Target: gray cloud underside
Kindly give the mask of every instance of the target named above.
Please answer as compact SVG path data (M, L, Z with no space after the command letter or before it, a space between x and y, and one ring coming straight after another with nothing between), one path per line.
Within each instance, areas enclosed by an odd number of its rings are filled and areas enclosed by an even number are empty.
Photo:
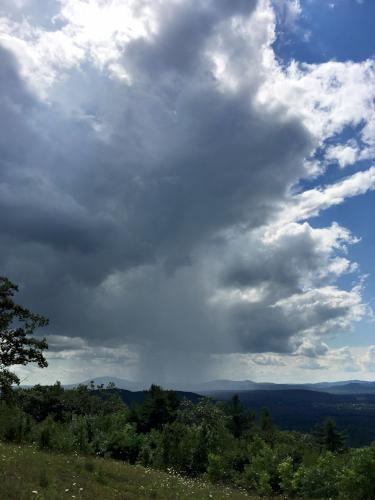
M255 95L265 76L259 69L259 46L231 28L231 17L250 20L258 3L243 1L217 1L160 6L159 18L166 21L151 39L137 39L124 46L121 63L132 78L131 84L111 77L105 69L99 70L90 60L65 72L63 78L55 83L50 103L36 97L21 78L19 66L9 50L0 50L0 112L2 133L0 139L0 256L3 272L22 285L22 298L32 307L50 317L54 334L83 338L96 345L129 344L139 349L150 372L158 365L171 363L173 373L183 369L183 358L198 366L207 354L215 352L292 352L299 344L296 336L332 322L332 328L349 328L352 304L343 300L340 304L323 301L310 311L292 314L279 302L288 297L306 296L305 276L315 276L321 265L330 266L334 253L317 248L309 232L288 236L275 248L262 244L255 232L275 218L284 202L290 199L290 188L307 174L304 159L314 150L315 140L298 118L289 116L284 108L271 111L256 104ZM225 92L219 85L208 52L220 38L230 55L233 72L247 74L235 92ZM234 287L241 290L263 287L262 297L255 301L211 300L219 290L225 294ZM310 286L326 286L333 282L329 270L324 277L309 280ZM43 29L53 29L44 15L34 13ZM48 2L54 14L56 3Z

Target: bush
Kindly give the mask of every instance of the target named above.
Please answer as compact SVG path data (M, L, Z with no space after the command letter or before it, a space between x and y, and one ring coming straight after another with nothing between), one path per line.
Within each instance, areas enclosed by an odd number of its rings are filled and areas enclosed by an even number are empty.
M92 452L92 446L89 441L88 432L88 425L87 418L80 416L74 420L72 425L73 429L74 439L74 446L76 451L86 454Z
M0 410L0 437L2 440L19 444L24 442L28 442L32 433L33 423L32 419L24 412L19 408L15 406L8 406L2 402Z
M278 486L277 463L275 454L270 445L257 436L249 446L249 455L250 463L244 467L244 471L240 478L240 484L250 491L254 490L261 495L267 495L271 493L275 485L276 489Z
M337 497L338 493L338 486L340 470L336 457L333 453L327 451L327 453L319 457L316 465L308 467L302 465L295 473L293 481L293 486L298 495L305 498L328 498Z
M112 458L130 462L131 463L136 463L140 449L140 438L136 432L135 427L131 424L126 424L124 428L120 430L114 431L111 433L108 440L107 451Z
M353 500L371 499L375 498L375 443L372 443L371 447L367 448L359 449L352 451L347 465L343 469L339 479L339 491L341 497Z
M138 459L141 464L145 466L152 466L157 468L161 468L164 466L161 452L162 448L162 435L160 431L154 429L147 434L142 434L140 437L140 449Z
M279 485L282 492L288 495L292 494L294 490L293 482L294 474L293 459L290 457L285 458L277 467L277 471L279 476Z
M40 449L54 450L56 451L68 453L75 451L75 436L71 429L68 425L56 423L50 416L47 419L36 427L36 441Z
M215 482L224 481L228 476L228 470L222 456L212 453L208 453L208 461L207 474L210 481Z

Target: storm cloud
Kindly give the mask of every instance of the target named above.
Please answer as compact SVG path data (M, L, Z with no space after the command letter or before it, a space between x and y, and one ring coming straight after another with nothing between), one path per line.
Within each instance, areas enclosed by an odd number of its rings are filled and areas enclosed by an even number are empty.
M318 229L305 222L318 211L358 193L351 179L339 201L327 188L323 206L313 192L295 193L300 181L322 173L327 164L317 166L314 152L345 123L332 120L336 107L317 124L313 108L309 118L284 96L292 94L302 75L282 70L273 54L272 44L276 36L276 14L268 1L142 1L90 2L68 0L51 2L43 13L30 1L2 7L0 47L0 182L1 272L20 284L22 301L50 318L50 332L55 340L73 338L78 348L54 350L52 358L100 356L112 357L114 365L129 362L137 377L162 380L208 377L210 355L237 353L296 353L306 341L345 331L369 312L362 302L360 284L344 291L336 283L338 277L357 270L346 254L348 245L356 243L356 238L337 224ZM308 67L305 78L314 81L314 69ZM363 192L374 187L374 179L370 176ZM307 202L310 212L302 212Z

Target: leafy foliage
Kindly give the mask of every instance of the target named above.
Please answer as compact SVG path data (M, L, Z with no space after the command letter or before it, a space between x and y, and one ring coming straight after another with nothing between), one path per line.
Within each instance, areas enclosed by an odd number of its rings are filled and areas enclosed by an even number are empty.
M49 347L48 346L45 338L39 340L31 336L36 328L47 326L48 322L46 318L38 314L33 313L26 308L14 302L13 298L15 293L19 288L6 277L0 277L0 383L2 398L9 398L11 385L15 383L19 384L19 379L15 374L8 370L8 367L16 365L25 365L29 363L37 363L40 368L47 367L47 362L42 352Z

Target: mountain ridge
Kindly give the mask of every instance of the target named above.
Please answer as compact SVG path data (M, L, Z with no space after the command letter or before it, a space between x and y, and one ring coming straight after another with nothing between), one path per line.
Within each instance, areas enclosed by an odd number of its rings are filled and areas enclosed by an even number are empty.
M375 381L347 380L330 382L324 381L320 382L295 384L267 382L257 382L250 380L246 380L214 379L214 380L198 383L178 383L172 382L159 384L165 389L192 392L205 395L209 395L213 392L222 391L269 391L302 390L325 392L332 394L375 394ZM72 388L83 384L88 386L92 380L95 385L102 385L106 386L110 383L114 383L117 388L132 391L141 391L146 390L150 387L151 383L130 380L109 376L95 377L79 383L63 385L67 388Z

